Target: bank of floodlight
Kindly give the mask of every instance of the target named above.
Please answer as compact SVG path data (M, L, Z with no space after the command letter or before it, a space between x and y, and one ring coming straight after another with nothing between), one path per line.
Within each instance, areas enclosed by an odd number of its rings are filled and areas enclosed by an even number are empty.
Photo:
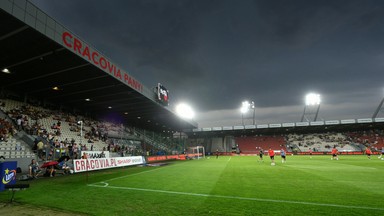
M244 126L244 114L245 114L251 109L253 109L253 124L255 124L255 104L252 100L252 102L247 101L243 101L241 106L240 111L242 114L242 123Z
M306 95L305 102L307 106L314 105L319 105L321 101L320 95L318 94L312 93L310 93Z
M244 101L243 100L242 105L240 109L240 112L243 114L247 113L249 110L251 106L251 105L248 101Z
M184 119L193 119L195 117L195 113L191 107L190 105L183 103L181 103L176 106L176 114L180 117Z
M310 93L306 95L305 100L305 105L303 113L301 120L301 122L305 121L309 122L313 121L317 121L319 111L321 102L321 99L320 94L312 93Z
M4 74L5 73L10 74L11 72L6 68L5 68L1 70Z

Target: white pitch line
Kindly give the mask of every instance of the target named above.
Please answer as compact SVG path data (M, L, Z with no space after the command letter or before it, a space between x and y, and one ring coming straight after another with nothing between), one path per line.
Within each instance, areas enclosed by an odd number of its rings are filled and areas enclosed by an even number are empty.
M231 157L229 157L228 162L231 160Z
M171 194L184 195L193 196L204 197L223 198L228 199L247 200L252 201L267 202L278 203L299 204L303 205L322 206L328 207L349 208L358 209L373 210L384 211L384 208L373 207L357 206L341 205L337 204L319 203L306 202L296 201L283 200L265 199L257 198L245 197L229 196L219 195L203 194L193 193L183 192L171 191L159 190L151 189L139 188L123 187L111 186L99 185L89 184L88 186L94 187L109 188L116 189L131 190L149 192L162 193Z
M143 174L150 172L152 172L163 168L164 167L160 167L155 169L154 169L141 172L130 174L119 177L113 178L103 181L103 182L116 180L118 179L125 178L138 175Z
M114 178L112 178L98 183L103 183L108 181L112 181L115 180L129 177L138 175L143 174L150 172L156 171L162 169L164 169L166 167L171 167L168 165L166 166L164 166L154 169L140 172L126 175ZM179 164L174 164L176 165L172 165L172 167L181 165Z

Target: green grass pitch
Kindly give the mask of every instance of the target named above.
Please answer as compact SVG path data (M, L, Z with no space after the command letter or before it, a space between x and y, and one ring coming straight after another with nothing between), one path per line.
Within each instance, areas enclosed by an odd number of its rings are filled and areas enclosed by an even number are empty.
M16 200L22 203L94 215L384 215L384 161L378 159L376 155L369 161L366 156L339 156L341 160L331 160L331 156L313 156L310 160L309 156L288 156L285 164L281 164L281 158L276 156L276 166L271 166L269 157L264 157L264 162L258 162L258 156L222 156L217 159L213 157L197 160L170 162L168 166L156 167L134 167L120 168L53 178L43 178L29 182L31 187L27 190L16 193ZM8 200L10 196L8 192L1 192L0 201L4 202Z

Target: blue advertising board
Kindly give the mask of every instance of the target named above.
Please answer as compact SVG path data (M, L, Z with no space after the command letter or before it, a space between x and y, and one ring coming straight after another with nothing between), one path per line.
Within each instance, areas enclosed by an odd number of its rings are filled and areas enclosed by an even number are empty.
M5 189L5 185L12 185L16 183L16 177L17 161L8 161L0 163L0 180L1 178L0 187L0 191L2 191Z

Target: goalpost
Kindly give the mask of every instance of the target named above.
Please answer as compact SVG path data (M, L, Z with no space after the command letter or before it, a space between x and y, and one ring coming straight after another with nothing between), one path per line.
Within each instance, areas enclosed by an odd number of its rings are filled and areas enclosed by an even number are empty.
M188 147L187 152L187 157L195 159L205 158L205 150L204 146L196 146L192 147Z

